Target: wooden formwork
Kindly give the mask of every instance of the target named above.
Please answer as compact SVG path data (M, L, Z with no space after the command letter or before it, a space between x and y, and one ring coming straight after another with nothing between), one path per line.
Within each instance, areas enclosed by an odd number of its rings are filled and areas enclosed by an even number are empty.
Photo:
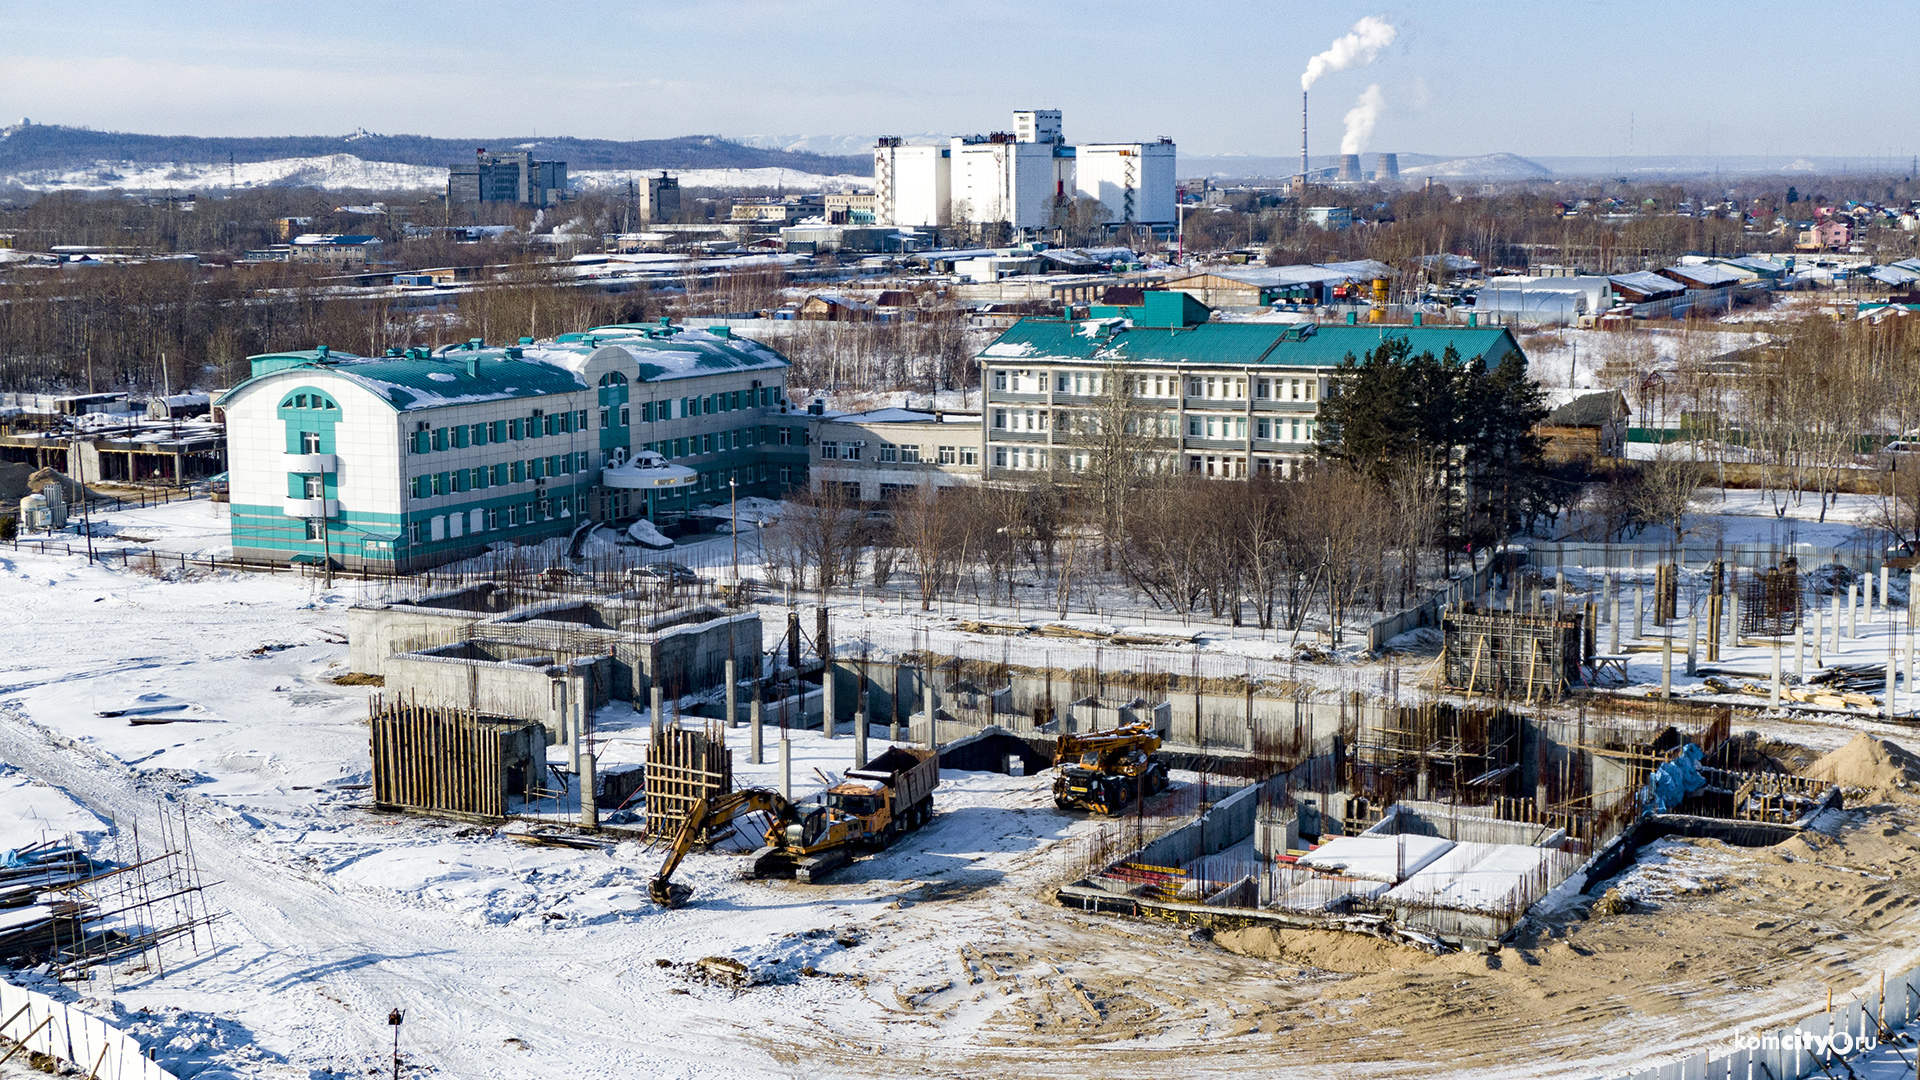
M371 704L370 737L374 802L381 807L495 819L507 816L507 739L519 736L525 725L491 723L469 710L419 705L413 702L384 703L377 699Z
M726 794L732 790L731 750L726 747L724 724L714 723L701 730L670 728L653 735L649 748L645 772L646 830L651 837L672 837L678 832L696 802Z
M1567 688L1580 681L1584 640L1582 612L1536 614L1493 611L1481 613L1447 612L1443 617L1443 684L1449 689L1536 701L1557 700Z

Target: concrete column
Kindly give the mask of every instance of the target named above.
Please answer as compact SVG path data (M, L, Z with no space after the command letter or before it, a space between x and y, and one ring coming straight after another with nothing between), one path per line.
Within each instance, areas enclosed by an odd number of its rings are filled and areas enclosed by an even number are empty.
M1686 673L1688 677L1692 677L1696 674L1697 668L1698 634L1698 619L1695 613L1690 612L1688 618L1688 642L1686 658Z
M1831 604L1832 624L1830 649L1838 654L1840 648L1839 642L1842 626L1840 593L1836 586L1831 595Z
M857 703L853 719L854 725L854 765L856 769L865 767L868 759L867 747L868 733L867 715L864 701Z
M1797 683L1804 683L1805 675L1805 649L1807 633L1804 623L1797 625L1795 632L1794 651L1794 667L1793 672Z
M831 660L823 661L822 676L822 734L829 739L834 738L836 729L835 691L834 665Z
M596 784L596 759L587 743L590 721L587 715L585 697L584 693L576 695L576 713L575 730L579 734L578 771L580 787L580 826L590 830L598 830L598 818Z
M1847 598L1847 623L1846 636L1850 641L1858 638L1859 587L1857 584L1849 584Z
M1619 654L1621 646L1621 617L1620 606L1621 602L1619 596L1614 596L1610 599L1611 615L1609 622L1610 645L1609 654Z
M1813 636L1813 665L1816 670L1823 667L1823 649L1825 630L1824 609L1816 604L1813 608L1814 619Z
M1725 636L1725 644L1732 647L1737 647L1739 640L1740 600L1738 594L1729 591L1727 598Z
M1564 570L1556 567L1555 582L1554 586L1556 595L1554 609L1556 614L1563 612L1565 608L1564 596L1565 592L1565 585Z
M1610 573L1603 576L1602 605L1601 609L1603 613L1612 612L1612 621L1617 623L1617 615L1618 607L1614 600L1615 575Z
M736 660L730 656L725 662L724 668L725 688L725 728L737 727L737 675Z
M759 689L756 685L751 695L749 703L750 749L750 761L757 765L763 763L763 736L762 713L763 706Z
M1886 688L1884 698L1885 717L1890 720L1894 714L1896 695L1896 679L1898 671L1897 651L1890 646L1886 663Z
M1661 640L1662 656L1661 668L1662 672L1661 685L1661 698L1665 700L1671 698L1672 658L1672 635L1670 627Z
M1916 642L1914 630L1910 627L1907 636L1907 655L1906 676L1908 689L1911 693L1915 682L1916 666L1916 659L1915 654Z
M1777 638L1773 641L1772 656L1772 673L1770 697L1770 704L1773 709L1779 710L1782 698L1781 673L1781 647Z
M1634 591L1633 634L1635 640L1644 639L1644 585L1636 584Z
M791 738L784 736L779 741L778 752L779 774L779 791L782 797L790 802L792 801L791 766Z
M662 691L657 682L651 687L650 700L650 732L653 737L658 738L665 729Z
M932 682L930 678L923 685L923 691L924 711L927 717L928 726L927 733L927 745L931 748L938 748L937 723L935 709L935 694Z

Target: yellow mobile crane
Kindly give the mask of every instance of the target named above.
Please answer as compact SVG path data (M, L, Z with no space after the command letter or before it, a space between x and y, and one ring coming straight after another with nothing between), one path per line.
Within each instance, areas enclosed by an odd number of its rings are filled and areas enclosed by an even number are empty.
M844 781L829 788L822 805L804 810L772 790L749 788L694 803L649 890L651 898L662 907L678 906L691 892L670 882L672 873L699 838L753 812L765 813L770 820L763 845L753 853L754 877L789 876L805 884L851 861L857 850L883 848L900 835L924 825L932 817L932 792L938 781L938 760L931 750L894 746L863 768L846 772Z
M1052 788L1056 804L1060 809L1084 809L1105 814L1116 813L1136 796L1144 799L1165 789L1169 783L1167 765L1156 756L1162 741L1149 722L1137 722L1114 729L1059 736L1056 747L1057 775Z

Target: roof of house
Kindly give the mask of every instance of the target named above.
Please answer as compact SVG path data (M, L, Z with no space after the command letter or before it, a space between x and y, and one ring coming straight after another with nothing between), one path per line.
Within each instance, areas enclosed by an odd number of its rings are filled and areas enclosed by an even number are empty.
M341 377L372 391L399 412L461 404L538 397L587 389L589 385L580 373L588 358L604 347L621 348L633 358L642 383L736 371L783 368L790 364L780 353L748 339L719 336L707 331L643 324L618 324L560 337L550 342L504 347L447 346L433 354L371 358L312 350L252 356L255 374L222 397L221 404L258 380L294 368Z
M1308 264L1271 267L1238 267L1217 269L1164 283L1164 287L1176 288L1183 283L1210 276L1264 289L1300 285L1337 283L1397 276L1388 266L1372 259L1324 264Z
M359 246L382 243L379 237L370 235L317 234L303 234L294 238L291 243L297 246Z
M1351 356L1359 358L1390 338L1408 338L1415 352L1442 354L1450 344L1465 358L1483 357L1490 366L1520 348L1510 332L1504 327L1414 326L1392 325L1318 326L1299 324L1209 322L1183 327L1134 328L1126 319L1071 320L1029 317L1008 328L979 355L985 360L1005 361L1188 364L1264 364L1303 367L1335 367Z
M1580 396L1552 411L1544 421L1547 426L1564 427L1601 427L1629 413L1624 396L1617 391L1603 391Z
M1616 285L1640 293L1656 296L1680 293L1684 291L1684 286L1670 278L1648 271L1637 271L1629 273L1610 276L1609 280Z
M1734 284L1744 279L1745 274L1725 266L1704 265L1666 267L1657 272L1662 275L1686 282L1708 287Z

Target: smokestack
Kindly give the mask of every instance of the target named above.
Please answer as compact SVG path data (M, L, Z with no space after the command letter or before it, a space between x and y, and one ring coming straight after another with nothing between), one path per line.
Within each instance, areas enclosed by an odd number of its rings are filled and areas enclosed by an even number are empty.
M1362 178L1360 160L1360 154L1343 154L1340 160L1338 179L1345 182L1359 182Z
M1304 182L1308 172L1308 98L1307 91L1303 89L1302 123L1301 164L1300 173Z
M1382 153L1378 155L1376 171L1376 181L1394 180L1398 178L1397 154L1391 153Z

